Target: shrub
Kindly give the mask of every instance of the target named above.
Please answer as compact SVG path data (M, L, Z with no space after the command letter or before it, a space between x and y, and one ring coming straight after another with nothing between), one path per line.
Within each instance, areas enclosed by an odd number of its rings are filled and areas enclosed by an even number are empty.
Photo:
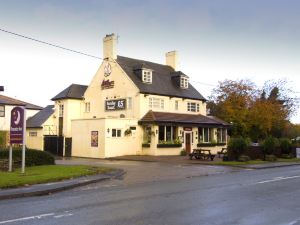
M7 132L5 131L0 131L0 148L5 148L6 146L6 142L7 142L6 138L7 136Z
M250 161L250 157L246 155L240 155L238 159L239 162L246 162Z
M25 165L28 166L48 165L53 165L55 164L55 160L53 156L50 154L46 152L37 150L27 149L26 148ZM22 159L22 151L19 149L13 149L12 153L13 155L13 161L21 161ZM0 150L0 159L8 159L9 157L9 151L7 150Z
M231 138L228 144L228 154L229 158L235 158L237 160L241 154L243 154L246 150L248 146L248 143L246 139L242 137L237 137L235 138Z
M186 156L187 154L188 153L184 150L181 150L180 155L181 156Z
M281 152L283 154L290 154L291 152L292 143L291 142L288 138L281 138L279 141Z
M268 161L272 161L270 162L275 161L277 160L277 157L274 155L266 155L265 160Z
M263 145L263 151L264 155L270 155L274 153L275 149L278 144L278 140L272 136L269 136L264 140Z

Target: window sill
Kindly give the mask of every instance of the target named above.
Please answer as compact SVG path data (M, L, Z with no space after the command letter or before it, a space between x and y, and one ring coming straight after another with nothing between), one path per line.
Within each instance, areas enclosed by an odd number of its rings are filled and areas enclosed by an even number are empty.
M141 147L145 148L149 148L150 147L150 143L145 143L141 145L143 146Z

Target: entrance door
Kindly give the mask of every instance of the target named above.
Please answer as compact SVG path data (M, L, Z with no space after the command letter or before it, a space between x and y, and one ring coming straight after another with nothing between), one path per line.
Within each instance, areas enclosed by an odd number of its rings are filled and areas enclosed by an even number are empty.
M185 133L185 147L187 154L191 153L191 133Z

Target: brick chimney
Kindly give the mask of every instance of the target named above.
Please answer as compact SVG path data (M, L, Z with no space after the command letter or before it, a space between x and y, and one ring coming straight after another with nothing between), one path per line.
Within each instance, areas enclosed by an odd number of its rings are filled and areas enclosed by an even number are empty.
M167 65L171 67L176 71L177 71L178 67L178 55L177 51L169 51L171 52L167 52L166 55L166 65Z
M117 49L116 51L117 36L113 33L111 34L107 34L103 39L103 58L117 59Z

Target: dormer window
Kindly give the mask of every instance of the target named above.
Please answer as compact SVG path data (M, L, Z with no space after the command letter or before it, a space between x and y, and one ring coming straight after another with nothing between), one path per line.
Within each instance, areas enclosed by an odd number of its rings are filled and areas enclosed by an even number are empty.
M152 71L150 70L144 70L146 69L142 70L142 81L145 83L152 83Z
M189 88L188 87L188 82L189 84L188 79L188 77L182 76L180 78L180 88L185 89Z

